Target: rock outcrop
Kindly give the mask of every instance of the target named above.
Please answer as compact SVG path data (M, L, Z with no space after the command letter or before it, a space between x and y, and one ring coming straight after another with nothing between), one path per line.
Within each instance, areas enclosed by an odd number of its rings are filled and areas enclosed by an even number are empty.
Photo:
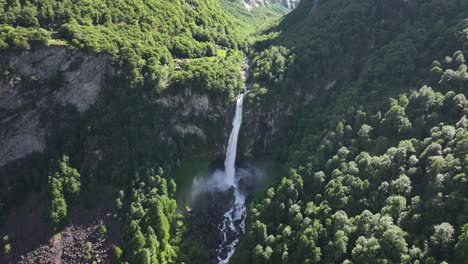
M55 116L59 115L62 110L71 106L78 112L82 113L89 109L96 101L106 76L112 73L108 57L104 55L93 55L61 46L53 46L49 47L39 47L18 52L5 52L0 54L0 61L4 62L0 67L0 166L21 158L35 152L42 152L46 146L46 137L51 133L50 126Z
M297 7L301 0L244 0L244 2L247 8L249 8L255 6L255 7L266 6L270 3L279 3L283 6L291 10Z
M253 107L248 104L245 106L243 127L241 130L239 152L242 158L251 158L257 156L270 155L274 145L274 141L281 137L283 132L287 130L287 121L292 115L292 111L291 106L284 104L277 103L277 104L267 111L262 111Z

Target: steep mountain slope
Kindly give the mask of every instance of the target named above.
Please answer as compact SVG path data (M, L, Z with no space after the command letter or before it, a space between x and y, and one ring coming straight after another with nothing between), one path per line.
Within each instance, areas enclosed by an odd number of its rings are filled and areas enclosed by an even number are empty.
M451 91L443 95L426 86L419 90L390 101L389 105L380 112L369 112L365 110L349 111L335 129L329 129L315 151L301 149L300 155L303 162L278 184L252 203L248 213L248 228L233 258L233 263L436 263L443 261L451 263L465 263L467 212L468 197L466 193L468 179L466 175L467 161L467 124L468 102L464 94L457 94ZM468 84L466 77L453 81Z
M228 32L232 29L228 18L221 9L217 1L131 1L127 2L103 1L2 1L0 9L0 45L2 62L1 69L1 119L2 165L0 169L0 214L3 222L10 211L32 192L40 192L38 206L28 208L26 215L13 213L2 230L2 245L5 249L0 258L0 262L18 262L21 255L37 249L20 262L35 263L41 260L56 258L65 261L83 261L88 258L109 262L113 256L113 244L122 245L122 235L131 236L131 232L105 236L104 249L101 242L89 246L69 239L60 239L45 231L43 220L34 223L40 233L32 238L14 222L35 221L33 215L48 215L47 220L58 231L71 219L77 224L75 215L89 213L78 208L93 206L95 200L107 199L92 217L79 221L83 226L68 225L63 237L74 238L98 237L102 241L102 235L88 234L86 230L103 230L102 223L108 224L109 232L114 233L115 220L102 214L113 210L108 201L115 199L115 191L110 195L101 195L100 184L112 182L126 191L134 189L131 184L135 171L142 166L175 166L182 158L196 155L217 156L222 150L223 134L228 102L241 86L240 63L243 59L237 50L236 34ZM58 166L48 160L60 160L64 153L72 158ZM132 250L124 247L126 260L132 258ZM173 252L170 246L161 246L158 252ZM170 219L172 208L159 213ZM126 214L122 214L120 222L129 224ZM158 193L165 197L164 204L173 193ZM213 65L222 66L224 71L214 71ZM48 248L47 241L50 237L51 245L60 244ZM78 168L79 174L73 172L72 167ZM91 256L98 251L104 253Z
M91 112L101 116L106 114L110 118L126 108L146 105L151 108L159 105L163 108L172 108L184 101L187 105L187 110L179 109L187 117L194 111L210 109L210 99L202 93L209 91L209 95L215 97L217 92L221 107L240 87L241 74L234 74L240 66L241 55L234 51L227 52L222 49L237 48L237 34L231 33L230 18L224 14L217 1L175 1L163 2L159 1L119 3L112 1L75 2L65 1L42 1L38 3L34 1L10 1L2 3L0 44L5 62L2 66L2 91L12 91L26 98L30 92L20 88L30 85L45 99L58 96L44 92L49 86L49 76L57 76L55 86L77 94L75 82L91 81L79 66L84 66L105 78L112 78L114 87L105 90L112 94L115 106L103 105L110 97L101 95L98 105ZM108 77L100 67L79 63L83 56L76 58L77 63L67 61L75 59L67 55L75 48L108 55L95 58L96 63L105 63L115 69ZM95 85L93 100L87 103L86 109L76 104L79 112L89 109L93 105L104 83L98 80ZM225 65L226 71L207 71L209 65ZM107 124L101 119L95 121L93 132ZM23 106L18 105L5 110L5 119L8 112L14 112ZM62 61L72 64L70 69L56 65ZM18 56L15 52L31 47L31 51ZM43 151L45 143L41 140L39 149L32 146L32 150ZM181 132L199 131L184 129L184 125L180 124ZM80 77L67 77L75 70ZM23 156L17 155L9 155L10 161ZM31 59L32 69L26 67L29 63L24 58ZM127 114L137 116L136 109ZM7 133L4 139L15 138ZM83 142L75 142L73 144L87 144ZM66 152L77 152L70 149ZM50 48L42 47L50 44Z
M334 126L340 118L351 106L356 108L363 105L374 110L391 97L413 89L417 89L426 84L436 84L440 79L429 71L434 60L441 60L459 50L466 51L466 21L466 4L458 1L442 2L420 1L394 1L390 3L383 1L304 1L300 6L284 18L279 25L262 37L256 44L256 53L252 60L253 78L256 83L254 87L259 95L251 93L252 103L269 112L295 112L294 118L314 121L313 125L302 124L297 131L287 130L290 136L280 136L269 139L275 141L282 137L285 144L269 144L280 148L273 150L277 154L286 154L284 146L290 145L292 150L299 148L299 141L305 133L318 135L321 130L328 125ZM288 116L284 118L296 124L303 123ZM275 123L281 123L279 116Z
M289 161L292 171L272 188L252 202L248 212L248 226L231 263L442 263L465 263L468 211L467 181L466 128L468 74L465 57L468 51L467 3L462 1L329 1L304 1L256 44L257 53L252 60L254 92L250 94L251 105L266 113L277 113L271 121L275 123L276 135L270 137L270 152Z
M61 47L46 48L42 47L37 49L24 51L16 54L8 53L0 55L0 59L5 62L10 62L3 65L0 70L5 74L0 85L2 93L1 100L3 133L0 143L2 147L0 154L0 166L30 154L35 151L40 152L44 151L46 143L46 132L51 124L47 122L40 122L40 119L44 119L47 114L50 122L54 119L50 109L54 108L59 109L64 108L68 105L73 105L78 112L85 112L95 103L106 75L110 73L109 59L105 55L99 56L94 56L75 50L67 50ZM67 83L67 86L60 86L60 82Z
M215 159L223 156L229 122L231 101L244 86L240 68L244 57L240 49L248 46L248 33L235 25L249 22L261 24L279 17L287 9L280 7L254 9L245 21L225 13L218 1L179 0L175 1L54 1L0 1L0 57L5 63L0 64L0 142L2 146L0 153L0 232L4 238L1 243L5 253L0 255L0 262L36 263L45 260L69 262L97 261L108 262L113 258L134 263L149 256L153 262L175 262L184 225L174 199L175 185L169 176L164 176L161 167L170 172L186 159ZM21 223L31 225L30 221L36 225L39 233L28 240L30 229L21 229ZM89 214L90 218L79 218L79 214ZM264 20L251 14L263 14ZM142 239L150 241L145 245L141 244Z
M234 27L240 29L245 34L249 34L253 35L256 34L263 29L267 29L280 19L280 17L288 12L288 9L276 2L269 2L266 4L252 5L240 0L221 0L220 3L226 13L233 17Z

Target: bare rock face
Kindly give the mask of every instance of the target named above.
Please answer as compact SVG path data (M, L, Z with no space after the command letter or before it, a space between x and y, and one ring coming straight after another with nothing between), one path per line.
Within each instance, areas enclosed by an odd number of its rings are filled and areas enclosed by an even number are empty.
M96 101L104 80L112 72L107 55L93 55L64 47L52 46L50 47L42 47L16 52L8 52L0 53L0 106L0 166L28 155L34 152L42 152L46 146L46 137L49 133L50 122L60 110L70 106L74 108L77 112L82 113L89 109Z
M221 102L215 102L209 98L207 94L196 93L192 92L192 88L187 88L180 93L166 93L162 94L159 98L154 101L167 109L171 109L174 111L179 111L182 117L195 117L206 116L215 118L219 117L219 111L221 110L217 104Z
M300 2L300 0L282 0L280 1L283 6L289 9L293 9L297 7Z
M245 6L249 9L255 6L255 7L266 6L270 3L274 3L277 2L281 4L283 6L291 10L297 7L301 0L244 0Z
M274 140L282 136L282 132L288 130L287 126L288 122L293 115L291 106L277 102L272 108L267 111L262 111L253 107L248 104L245 106L244 117L244 122L240 137L240 144L238 152L245 158L249 158L260 155L269 155L272 151L271 147L275 145Z
M219 262L217 259L218 254L217 250L223 241L223 233L218 229L222 226L224 218L224 213L231 209L234 203L234 188L223 191L202 192L196 199L191 210L188 214L192 227L190 235L194 240L202 242L208 254L209 264L215 264ZM235 239L235 234L231 234L227 239L231 241Z
M178 91L166 91L162 93L154 99L154 103L162 108L166 112L171 114L166 118L168 123L165 132L159 136L168 144L174 144L178 140L189 140L192 142L188 145L195 156L201 154L198 149L206 149L206 145L213 144L213 149L209 150L210 154L220 157L224 155L227 139L230 127L232 102L228 102L229 106L225 107L227 98L212 96L203 92L195 91L190 87Z

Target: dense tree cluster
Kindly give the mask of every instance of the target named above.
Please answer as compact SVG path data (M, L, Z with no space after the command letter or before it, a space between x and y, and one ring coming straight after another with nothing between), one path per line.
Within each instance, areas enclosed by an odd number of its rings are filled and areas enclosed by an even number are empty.
M232 50L228 50L225 56L202 58L184 61L179 64L180 69L173 74L172 81L172 85L177 89L192 89L196 91L205 91L213 94L217 93L223 95L227 95L228 98L234 98L244 86L243 80L241 75L240 66L244 58L241 52Z
M124 237L123 252L118 246L115 251L115 258L117 263L121 263L125 262L138 264L149 263L174 263L176 259L178 251L178 247L183 229L182 215L177 211L177 206L176 202L173 198L176 190L176 186L174 181L165 177L162 169L155 170L144 170L135 176L133 183L127 191L120 191L119 196L116 200L117 216L125 222L129 224Z
M445 261L451 263L466 263L465 238L468 219L467 205L468 131L468 102L465 95L450 91L443 94L425 86L418 90L389 101L387 107L375 112L367 112L365 108L351 109L336 125L325 134L318 145L307 143L311 139L306 136L291 155L291 160L298 161L300 165L249 207L247 231L233 258L233 263L438 263ZM447 75L455 76L454 70L446 68L439 75L443 76L441 82L451 82L467 87L463 74L447 79ZM458 64L451 64L457 69L464 68L463 53L457 52L451 57L458 58Z
M290 53L289 49L283 47L274 46L265 50L264 50L253 59L252 63L253 75L254 81L268 84L269 86L274 84L285 80L285 75L289 65L294 62L294 55Z
M80 194L81 180L79 172L74 168L70 166L68 156L64 155L60 161L59 159L51 170L48 180L51 202L49 214L52 228L56 231L66 223L68 215L68 207L75 202Z
M103 52L111 54L118 66L123 69L130 81L152 81L153 85L157 85L157 81L161 75L161 66L170 63L173 57L184 58L191 58L215 55L219 46L230 48L237 48L238 36L232 32L232 21L222 10L218 1L183 0L171 1L144 1L136 0L120 2L104 0L96 1L60 1L52 0L40 1L28 0L24 1L15 0L11 1L0 1L0 49L17 48L28 48L31 42L47 43L51 33L54 39L64 40L74 46L94 52Z
M8 25L4 25L0 24L0 50L9 49L29 49L31 44L47 44L50 38L50 33L43 29L39 28L15 28Z
M331 116L338 111L346 111L349 104L366 104L370 107L378 108L382 99L394 96L405 91L409 85L414 86L430 83L432 75L425 70L435 58L440 58L457 49L467 52L466 30L468 26L464 20L468 15L468 3L463 1L435 1L425 0L409 1L399 0L390 2L377 0L353 1L304 1L278 24L254 44L253 61L264 61L258 65L253 65L253 71L256 72L258 87L270 90L272 94L295 94L315 97L337 93L336 101L322 101L316 116L332 103L333 105L326 115ZM446 77L454 74L463 75L465 69L456 69ZM272 102L271 96L262 96L265 105ZM272 74L279 65L285 65L279 74ZM298 98L291 98L292 103ZM316 8L320 12L313 12ZM282 95L281 100L286 101ZM272 80L278 80L275 84Z

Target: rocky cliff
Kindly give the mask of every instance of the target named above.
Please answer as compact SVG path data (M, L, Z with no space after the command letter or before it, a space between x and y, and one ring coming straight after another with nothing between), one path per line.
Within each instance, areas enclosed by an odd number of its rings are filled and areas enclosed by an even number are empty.
M54 122L72 122L62 120L69 110L81 115L101 98L95 112L100 116L105 116L107 111L116 111L119 106L109 104L106 99L98 96L103 88L106 78L114 75L107 55L88 54L78 50L54 46L0 54L0 60L5 61L0 70L0 136L0 167L34 153L41 153L47 148L47 137L54 133ZM222 158L226 148L228 133L230 129L234 102L228 102L226 98L214 96L194 90L189 86L181 90L168 89L160 94L142 98L142 103L154 109L159 125L150 134L141 136L150 138L141 138L150 144L167 150L165 155L171 155L176 164L181 159L197 157ZM287 109L278 104L275 111L262 112L247 103L240 138L242 144L240 152L243 157L251 157L259 153L263 154L269 152L271 141L279 126L274 120L284 117ZM97 166L97 162L114 150L106 147L114 144L98 136L99 140L92 137L86 140L84 166L91 171ZM140 115L133 111L134 116Z
M50 128L52 120L65 108L71 107L78 112L82 113L89 109L97 99L106 76L112 72L107 55L89 55L80 51L57 46L35 48L18 52L11 52L0 54L0 61L5 62L0 67L0 124L0 166L28 155L34 152L42 152L46 146L46 137L51 133Z
M168 91L160 95L155 101L157 105L162 111L171 113L167 118L168 125L164 127L161 133L161 138L169 144L177 144L179 158L186 158L192 156L204 155L208 150L214 157L223 155L225 148L227 134L230 128L229 123L230 118L228 109L226 107L226 98L221 98L203 93L194 91L189 87L178 92ZM185 142L181 144L176 142ZM207 146L211 146L209 150Z

